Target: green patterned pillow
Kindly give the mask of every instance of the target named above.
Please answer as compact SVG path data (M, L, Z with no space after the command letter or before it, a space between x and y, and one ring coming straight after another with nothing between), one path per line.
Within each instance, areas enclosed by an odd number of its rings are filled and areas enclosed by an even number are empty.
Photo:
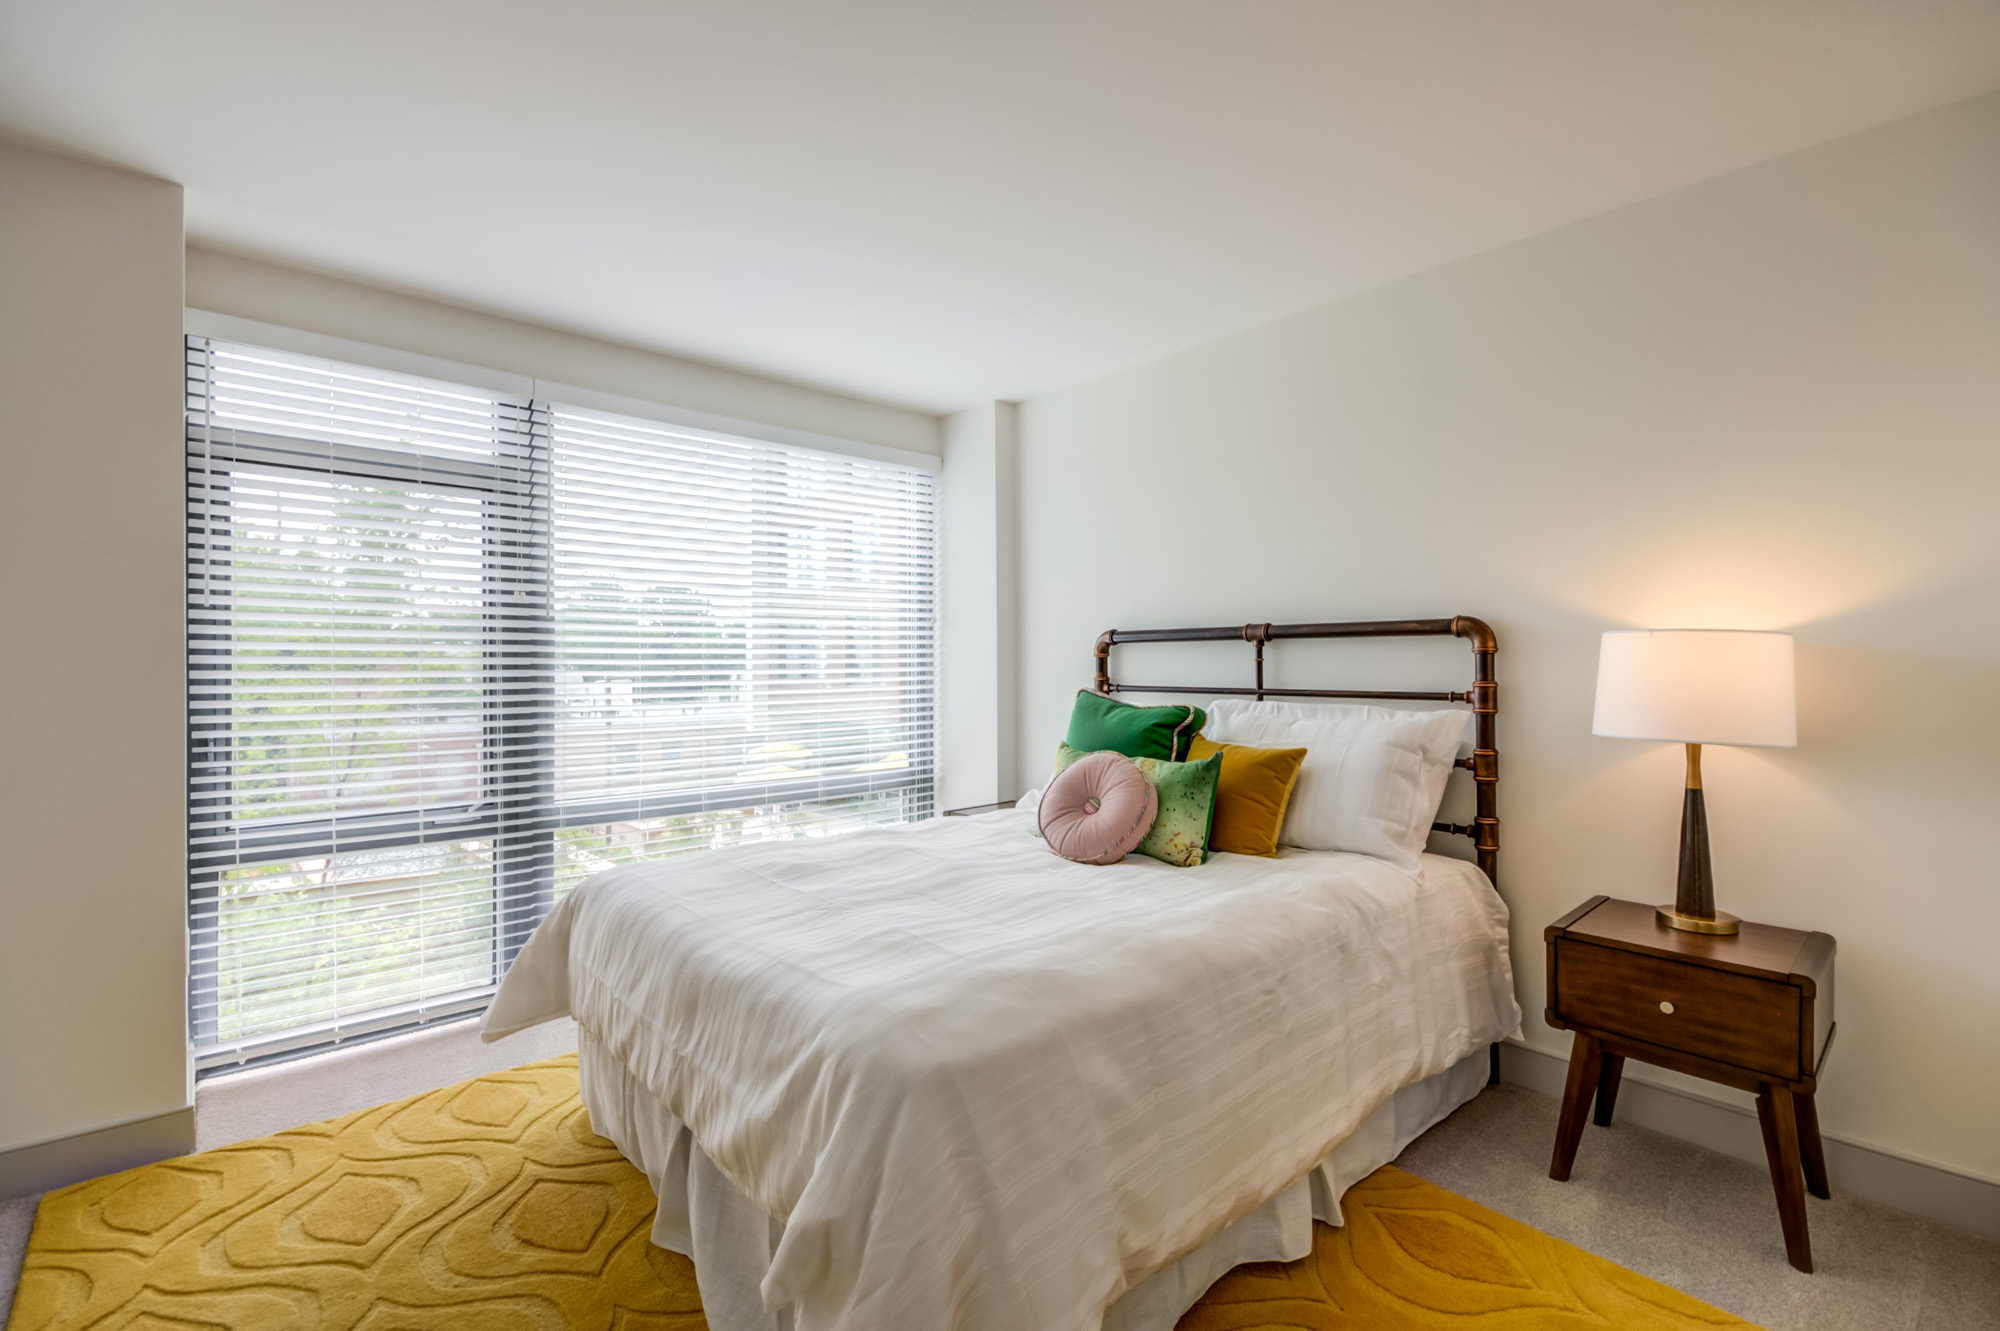
M1183 868L1202 864L1206 859L1222 757L1219 752L1200 762L1176 762L1144 757L1131 759L1157 790L1159 812L1153 826L1135 851ZM1086 753L1059 743L1055 772L1060 773Z

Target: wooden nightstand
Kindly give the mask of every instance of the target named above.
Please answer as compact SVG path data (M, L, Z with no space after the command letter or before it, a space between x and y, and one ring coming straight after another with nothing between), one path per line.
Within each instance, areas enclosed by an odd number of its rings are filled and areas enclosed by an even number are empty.
M1609 1125L1624 1063L1627 1057L1754 1092L1790 1263L1804 1273L1812 1270L1804 1190L1825 1199L1830 1193L1813 1095L1833 1036L1835 939L1826 934L1749 923L1731 937L1672 930L1657 920L1653 906L1596 896L1547 928L1548 1024L1576 1034L1549 1176L1567 1181L1593 1102L1598 1125Z
M1016 801L1010 800L994 803L946 810L943 815L948 817L957 816L971 816L1015 807Z

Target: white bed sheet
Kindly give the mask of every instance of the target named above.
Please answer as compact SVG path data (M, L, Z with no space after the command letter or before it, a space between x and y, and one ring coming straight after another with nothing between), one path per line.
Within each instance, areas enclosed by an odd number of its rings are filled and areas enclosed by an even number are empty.
M773 1248L759 1293L766 1309L793 1308L798 1331L1096 1331L1120 1297L1292 1188L1401 1087L1433 1077L1519 1026L1506 950L1506 910L1476 868L1428 856L1418 877L1359 855L1287 851L1273 861L1220 854L1194 870L1137 858L1105 868L1061 862L1033 837L1026 814L1002 813L799 843L753 845L599 874L553 910L510 971L485 1021L489 1039L565 1013L702 1147L702 1158L762 1214Z
M586 1031L578 1032L583 1091L593 1130L613 1141L630 1161L646 1173L660 1202L651 1241L693 1259L707 1323L712 1331L798 1331L792 1308L766 1310L760 1291L783 1232L783 1223L768 1216L716 1169L680 1122ZM1477 1094L1489 1080L1489 1054L1480 1050L1437 1075L1399 1089L1305 1178L1222 1230L1193 1252L1143 1280L1116 1302L1103 1318L1102 1331L1170 1331L1218 1278L1244 1262L1295 1261L1311 1251L1313 1220L1343 1224L1339 1201L1349 1187L1398 1157L1413 1140Z

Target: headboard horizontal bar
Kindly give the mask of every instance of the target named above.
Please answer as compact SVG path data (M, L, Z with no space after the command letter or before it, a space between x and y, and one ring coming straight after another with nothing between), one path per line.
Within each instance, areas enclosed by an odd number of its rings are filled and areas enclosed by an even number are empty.
M1114 693L1190 693L1226 696L1324 698L1356 698L1393 700L1455 702L1472 702L1471 693L1296 689L1199 686L1145 685L1112 683L1108 689Z
M1400 636L1454 636L1458 631L1459 621L1452 618L1394 621L1374 621L1288 625L1271 625L1268 634L1271 639L1294 638Z
M1460 620L1445 619L1343 622L1287 625L1267 624L1259 626L1268 640L1287 639L1395 636L1455 636ZM1245 641L1247 625L1184 629L1144 630L1112 630L1109 635L1112 642L1122 643L1226 640Z

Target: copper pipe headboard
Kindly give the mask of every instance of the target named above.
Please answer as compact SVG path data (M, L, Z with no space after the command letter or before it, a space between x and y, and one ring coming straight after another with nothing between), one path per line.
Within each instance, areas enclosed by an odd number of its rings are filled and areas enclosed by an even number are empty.
M1496 883L1498 842L1497 793L1498 771L1496 740L1497 690L1494 667L1497 643L1494 633L1483 621L1465 615L1439 619L1281 625L1265 623L1234 627L1107 631L1096 641L1096 689L1101 693L1187 693L1268 698L1332 698L1469 703L1477 721L1473 757L1456 760L1456 766L1473 772L1477 810L1472 824L1433 822L1433 830L1469 837L1474 843L1480 868ZM1455 635L1470 641L1473 659L1473 681L1466 692L1436 692L1266 688L1264 681L1264 649L1267 642L1289 639L1318 639ZM1117 684L1109 674L1110 649L1115 644L1204 641L1241 640L1255 647L1255 686L1251 688Z

